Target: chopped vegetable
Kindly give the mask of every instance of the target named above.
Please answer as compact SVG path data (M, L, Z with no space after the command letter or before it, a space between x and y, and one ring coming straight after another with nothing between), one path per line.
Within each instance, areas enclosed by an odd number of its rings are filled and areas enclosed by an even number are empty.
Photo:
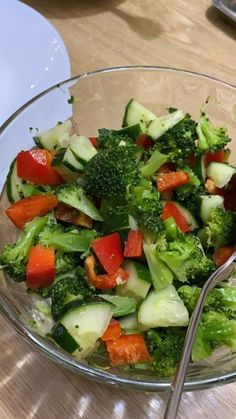
M189 176L186 172L180 171L176 172L172 172L158 175L157 178L157 189L161 192L168 190L171 190L183 185L187 184L189 181Z
M224 246L219 248L214 252L213 257L213 259L217 266L222 266L228 259L233 253L234 251L234 247L232 246Z
M110 274L103 274L97 275L95 271L95 258L92 256L90 256L86 258L85 263L85 271L89 282L94 288L99 289L112 289L114 288L118 285L123 283L126 282L129 276L127 272L125 272L122 268L118 268L116 271L109 275Z
M25 180L36 184L43 185L57 185L62 184L63 180L59 174L53 169L51 165L52 161L52 157L51 153L47 150L43 149L32 149L32 150L20 152L17 156L17 175L21 178Z
M122 335L122 330L120 324L117 320L113 319L112 318L105 332L101 338L102 341L106 342L111 340L115 340L120 337L121 333Z
M96 240L92 243L92 248L106 272L110 274L114 273L119 268L123 261L123 255L120 237L118 233L112 233L112 234L100 238Z
M30 249L28 261L26 268L26 284L28 288L35 289L46 287L51 285L55 278L55 254L53 248L46 248L40 244L38 244Z
M136 334L126 335L122 335L115 340L110 340L106 342L106 345L110 360L113 365L120 365L140 363L145 362L151 362L151 357L148 351L146 344L142 335Z
M125 245L124 256L130 258L134 258L141 257L143 252L143 247L142 249L143 241L143 233L139 230L130 230L130 231L128 235L127 240Z
M7 215L16 227L20 229L24 228L25 224L30 221L39 216L43 216L54 208L55 208L58 202L56 197L53 195L37 195L31 196L23 199L14 203L9 207L5 211Z
M182 214L181 212L175 204L171 202L168 202L164 205L163 210L161 216L163 220L167 220L172 217L174 218L175 222L182 232L185 233L189 231L190 229L186 219L185 218Z
M211 274L232 255L236 241L236 168L229 163L230 151L224 147L230 141L225 127L215 128L202 110L199 120L195 122L187 112L170 107L165 116L158 116L132 98L125 108L122 128L110 129L102 128L90 138L77 133L70 119L35 137L37 148L20 152L11 165L7 178L7 196L12 205L5 210L9 218L20 229L18 241L5 246L0 254L0 267L16 282L25 281L29 297L33 297L32 316L36 321L38 333L51 336L55 343L78 359L91 363L103 369L103 354L107 354L111 365L152 370L158 378L173 375L180 359L189 319L197 303L202 287ZM224 345L236 351L236 290L233 273L231 279L209 293L204 305L192 353L192 361L204 359L213 353L214 349Z

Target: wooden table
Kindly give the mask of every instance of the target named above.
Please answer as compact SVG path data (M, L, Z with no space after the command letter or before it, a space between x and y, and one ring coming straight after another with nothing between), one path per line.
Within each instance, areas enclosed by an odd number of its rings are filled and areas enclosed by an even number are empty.
M150 64L178 67L203 72L236 84L235 70L236 66L235 41L236 35L235 26L221 17L208 0L135 0L26 0L25 2L44 14L56 27L64 39L70 55L73 75L100 67L134 64ZM94 383L70 372L55 364L33 349L20 338L3 319L0 319L0 342L1 346L0 363L1 378L0 387L0 419L52 419L56 418L65 419L71 418L129 419L162 418L168 394L146 394L135 391L121 390ZM210 390L184 394L178 417L184 419L217 418L232 419L236 418L236 383Z

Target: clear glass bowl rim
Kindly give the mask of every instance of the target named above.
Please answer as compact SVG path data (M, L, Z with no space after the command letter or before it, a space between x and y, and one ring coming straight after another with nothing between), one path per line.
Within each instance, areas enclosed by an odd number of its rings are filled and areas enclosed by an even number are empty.
M115 386L126 388L130 388L145 391L168 391L171 387L171 382L154 382L128 378L119 376L84 364L80 364L77 360L61 351L28 328L20 319L15 312L10 306L6 297L0 294L0 312L4 317L22 337L52 360L83 376L94 380L100 382ZM188 75L211 80L230 88L236 90L236 85L224 81L215 77L193 71L170 67L142 65L134 65L130 66L122 66L110 67L94 70L96 71L85 72L66 80L47 89L36 96L23 105L4 122L0 128L0 136L15 118L33 103L46 94L55 89L62 87L68 83L89 77L97 76L96 74L127 71L133 70L154 71L163 71L175 73L180 73ZM189 391L210 388L216 385L230 383L236 381L236 371L219 375L213 374L210 378L186 380L184 387L184 391Z

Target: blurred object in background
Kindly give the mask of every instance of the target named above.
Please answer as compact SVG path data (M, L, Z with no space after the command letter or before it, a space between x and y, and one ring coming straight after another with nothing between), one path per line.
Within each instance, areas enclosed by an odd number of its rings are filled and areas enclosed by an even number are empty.
M236 0L213 0L213 2L214 6L228 17L236 22Z

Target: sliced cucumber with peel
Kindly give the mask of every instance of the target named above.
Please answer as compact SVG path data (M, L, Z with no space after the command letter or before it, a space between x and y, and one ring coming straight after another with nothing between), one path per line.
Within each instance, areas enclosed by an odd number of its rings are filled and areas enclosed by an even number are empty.
M82 166L86 165L89 160L96 154L97 154L97 151L89 139L83 136L73 135L72 135L70 139L69 149L70 149L73 154L75 158Z
M236 172L236 169L226 163L211 162L207 167L206 172L208 177L212 179L217 187L222 188L227 185L231 178Z
M224 209L224 199L222 196L218 195L203 195L199 197L200 201L200 216L203 222L206 223L207 223L210 218L211 209L218 208Z
M91 353L94 349L97 341L104 333L112 317L112 309L111 304L103 302L94 303L82 304L78 307L68 312L60 319L60 323L55 328L53 334L54 339L63 349L73 353L76 357L81 358Z
M205 156L198 156L196 160L196 162L193 168L193 171L197 176L202 183L204 183L206 178L206 173L205 160Z
M138 300L145 298L148 292L152 282L150 273L148 268L139 263L135 261L128 260L123 263L123 269L130 275L127 282L116 287L116 294L122 296L127 296L136 298Z
M75 157L73 153L70 149L71 148L62 148L58 150L53 159L52 164L56 169L64 166L68 169L73 172L82 172L84 168L84 166L80 163L78 161Z
M61 142L63 141L65 147L65 143L66 137L69 142L69 137L71 133L72 125L72 123L70 119L69 119L62 123L58 123L55 127L48 130L44 132L40 133L36 136L33 137L35 143L38 147L46 149L50 151L50 150L54 150L61 147Z
M178 110L174 112L166 115L161 116L151 121L147 128L147 135L149 135L153 140L157 140L159 138L167 131L173 127L178 123L185 117L185 113L181 110Z
M19 200L24 197L24 195L22 189L22 179L18 177L17 172L17 161L15 158L11 164L7 177L6 183L7 189L7 194L8 200L12 203L13 203Z
M125 111L125 113L123 119L122 127L126 127L130 125L138 124L139 122L143 123L147 126L151 121L157 118L158 117L145 107L135 100L131 99L126 106Z

